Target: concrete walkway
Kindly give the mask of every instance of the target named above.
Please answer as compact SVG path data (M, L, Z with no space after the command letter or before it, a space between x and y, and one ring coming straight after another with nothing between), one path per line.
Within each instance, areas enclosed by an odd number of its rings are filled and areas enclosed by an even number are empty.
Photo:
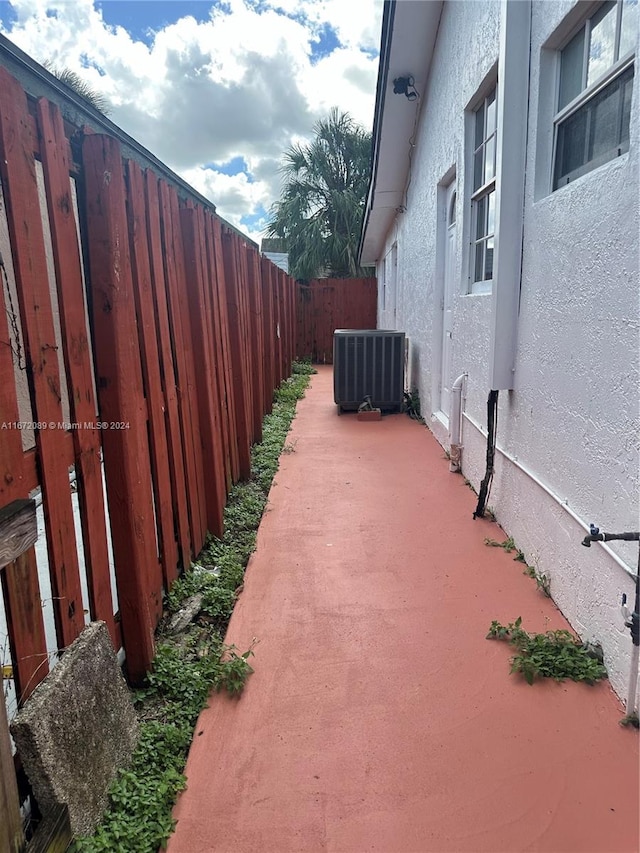
M484 537L502 538L498 525L472 518L476 498L459 475L450 474L441 448L426 429L404 416L388 416L378 423L360 423L353 414L338 417L332 402L332 374L326 367L314 377L287 441L294 451L284 454L227 638L243 650L257 637L255 672L239 702L216 695L201 716L187 766L188 785L175 810L178 823L168 853L278 853L324 851L400 853L515 853L521 851L620 853L639 849L638 732L620 728L621 706L606 683L593 687L571 683L526 683L509 673L509 646L484 639L492 619L508 622L521 615L525 629L541 631L567 626L562 616L505 551L484 546Z

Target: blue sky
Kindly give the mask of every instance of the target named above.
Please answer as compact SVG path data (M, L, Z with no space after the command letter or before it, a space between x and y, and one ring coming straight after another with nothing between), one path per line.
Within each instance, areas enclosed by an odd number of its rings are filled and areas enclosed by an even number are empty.
M380 0L162 0L0 0L0 31L34 59L75 70L110 102L110 118L215 203L221 215L259 241L270 208L280 193L279 163L286 148L311 137L315 122L335 106L348 112L367 129L372 128L382 7Z

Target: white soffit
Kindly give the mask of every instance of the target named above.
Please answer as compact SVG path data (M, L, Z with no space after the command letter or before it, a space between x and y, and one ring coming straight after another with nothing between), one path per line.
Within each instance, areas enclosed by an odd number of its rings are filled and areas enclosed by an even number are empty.
M422 97L425 90L443 4L437 0L396 0L384 7L389 29L386 53L384 43L381 50L374 128L374 145L371 183L368 197L360 248L362 265L372 265L381 257L387 233L395 217L397 208L403 204L403 196L408 174L410 143L416 119L416 109L421 110L421 100L409 101L404 95L393 93L393 81L398 77L413 76L415 87Z

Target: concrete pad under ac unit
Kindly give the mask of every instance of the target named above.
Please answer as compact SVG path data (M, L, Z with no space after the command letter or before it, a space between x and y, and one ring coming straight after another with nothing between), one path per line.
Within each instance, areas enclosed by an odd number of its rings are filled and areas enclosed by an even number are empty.
M61 660L32 694L11 724L11 730L39 806L44 816L54 807L64 803L68 806L73 834L88 834L94 830L107 806L107 790L118 769L128 763L137 742L139 729L134 709L104 621L90 624L65 652Z

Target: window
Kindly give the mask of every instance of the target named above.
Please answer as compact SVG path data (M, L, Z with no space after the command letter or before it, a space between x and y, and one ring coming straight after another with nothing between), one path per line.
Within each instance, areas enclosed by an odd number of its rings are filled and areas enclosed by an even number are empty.
M627 151L629 146L629 128L631 100L634 72L633 54L638 23L638 0L610 0L599 7L596 11L580 28L560 52L560 71L558 97L558 111L555 117L555 148L553 189L560 187Z
M472 245L471 270L472 292L482 292L487 290L486 282L491 282L493 277L494 234L495 224L495 183L496 163L497 115L496 88L493 88L473 114L474 134L472 215Z

